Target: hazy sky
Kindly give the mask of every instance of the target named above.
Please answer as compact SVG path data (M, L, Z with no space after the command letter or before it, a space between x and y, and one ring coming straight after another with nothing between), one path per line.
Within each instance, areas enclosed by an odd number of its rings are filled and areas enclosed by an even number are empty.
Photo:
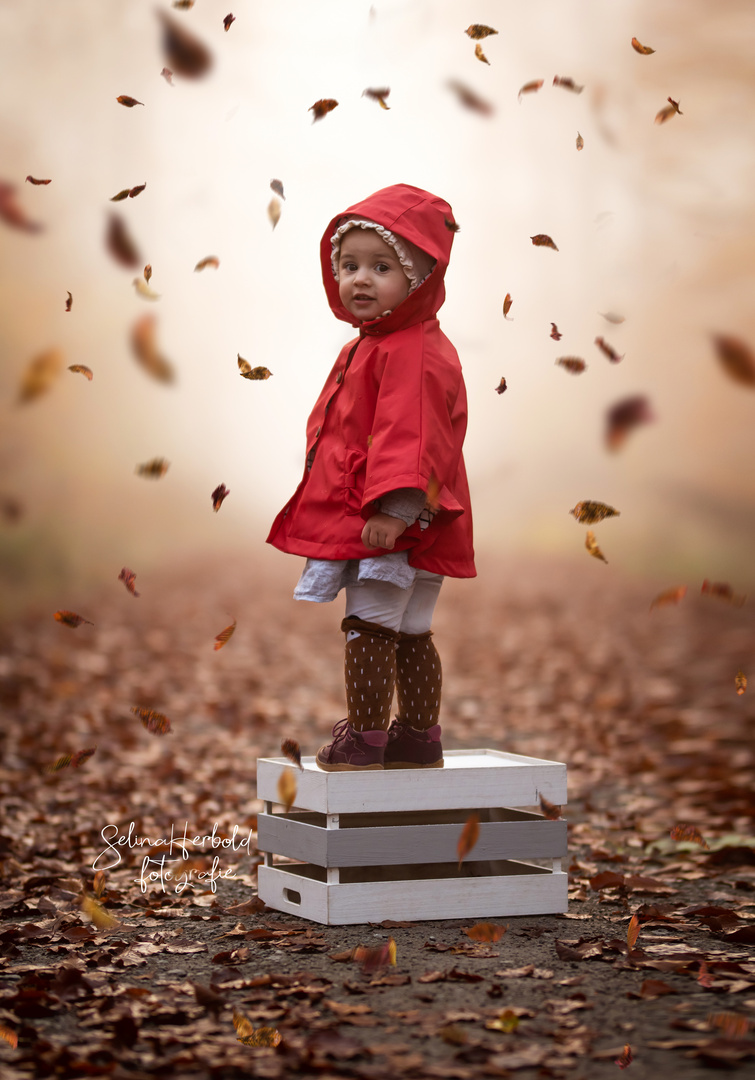
M755 346L754 282L755 152L750 120L755 102L755 10L747 0L526 0L468 3L455 0L226 0L237 20L224 32L225 5L199 0L189 12L158 5L205 42L215 61L207 77L166 83L155 0L103 3L99 0L0 1L0 181L13 184L25 213L46 227L37 235L0 225L0 496L18 497L26 511L16 525L0 520L0 550L6 566L108 571L132 558L159 560L196 546L216 553L243 544L254 560L272 519L302 475L304 422L338 350L353 332L331 316L320 280L318 238L334 213L382 186L401 181L427 188L449 200L459 223L440 320L462 359L471 407L466 453L480 546L503 553L510 545L583 556L584 530L566 513L579 499L602 499L623 514L595 531L611 563L635 571L749 575L755 512L755 393L726 379L711 351L710 331L732 332ZM91 384L66 370L44 397L19 408L18 389L28 362L51 346L95 372ZM111 211L125 221L161 299L144 300L104 247L105 225ZM624 396L645 393L658 420L632 434L621 452L609 455L603 444L604 410ZM129 345L130 326L148 310L156 315L159 346L178 372L173 386L158 384L136 364ZM490 118L463 108L447 83L460 80L495 108ZM499 29L482 43L489 65L479 62L464 28L477 21ZM276 230L266 216L272 177L282 180L287 195ZM135 477L134 466L160 455L172 464L159 482ZM236 354L273 371L267 382L247 382L237 374ZM315 124L308 107L321 97L338 99L338 108ZM581 356L589 366L577 377L554 365L558 356ZM653 118L671 95L684 114L658 126ZM390 86L388 112L361 94L369 86ZM210 508L210 493L222 480L232 492L217 516ZM625 358L611 365L593 344L602 334ZM111 204L115 192L147 182L139 197ZM532 247L534 233L551 234L560 251ZM556 74L585 87L579 95L551 84ZM517 98L521 85L541 77L542 90ZM641 57L630 46L633 35L657 51ZM221 264L196 274L194 264L210 254ZM627 316L619 327L600 318L608 310ZM26 174L53 179L47 187L23 183ZM145 104L128 109L115 101L123 93ZM500 310L507 291L514 298L509 321ZM549 338L551 320L564 334L560 343ZM493 392L503 375L510 389Z

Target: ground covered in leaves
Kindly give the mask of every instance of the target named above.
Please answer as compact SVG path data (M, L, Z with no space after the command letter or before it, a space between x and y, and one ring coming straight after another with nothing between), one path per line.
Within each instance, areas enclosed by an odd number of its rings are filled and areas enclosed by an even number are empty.
M0 627L0 701L3 737L0 800L0 1064L8 1080L30 1076L209 1077L318 1075L375 1078L576 1077L683 1075L695 1080L722 1064L745 1072L755 1059L755 850L751 692L734 690L738 670L746 674L754 643L751 605L736 606L691 586L683 601L648 610L656 593L682 583L624 580L592 560L564 568L522 562L482 563L477 581L446 583L434 626L445 670L443 740L447 748L483 746L567 762L570 896L568 915L491 918L505 932L494 941L474 941L466 933L475 920L326 927L263 908L256 898L256 758L278 753L282 737L293 738L311 754L342 715L340 607L291 602L293 560L272 559L254 574L247 560L140 574L137 598L120 585L64 602L94 625L61 626L45 608ZM140 880L147 846L120 846L118 866L102 835L109 825L125 835L133 821L132 838L165 838L171 829L237 840L236 847L205 848L181 864L190 884ZM396 944L396 965L360 964L352 949L380 950L392 937ZM171 720L168 734L150 733L131 707L157 710ZM239 1042L233 1014L247 1018L239 1033L266 1027L271 1047ZM59 758L97 747L81 764L47 771ZM705 844L670 838L676 825L694 826ZM236 631L218 651L214 638L235 619ZM632 948L626 937L633 914L640 926ZM209 885L214 855L218 872L232 872ZM99 908L81 900L98 891Z

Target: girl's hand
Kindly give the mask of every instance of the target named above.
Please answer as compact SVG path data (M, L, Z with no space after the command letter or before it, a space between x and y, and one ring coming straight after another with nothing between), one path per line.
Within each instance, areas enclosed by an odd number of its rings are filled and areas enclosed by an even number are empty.
M406 523L398 518L382 513L377 513L366 522L361 535L362 541L367 548L383 548L389 550L393 548L396 540L407 528Z

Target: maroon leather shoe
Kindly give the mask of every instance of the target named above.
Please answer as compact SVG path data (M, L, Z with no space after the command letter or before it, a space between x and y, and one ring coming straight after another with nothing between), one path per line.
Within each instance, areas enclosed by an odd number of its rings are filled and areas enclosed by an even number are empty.
M331 731L335 739L330 743L319 748L316 757L316 763L323 771L348 771L383 770L384 751L388 740L388 733L377 729L358 732L349 723L347 718L336 723Z
M397 718L392 723L388 732L388 741L384 755L384 769L444 768L442 745L440 741L441 731L440 725L436 724L425 730L416 729Z

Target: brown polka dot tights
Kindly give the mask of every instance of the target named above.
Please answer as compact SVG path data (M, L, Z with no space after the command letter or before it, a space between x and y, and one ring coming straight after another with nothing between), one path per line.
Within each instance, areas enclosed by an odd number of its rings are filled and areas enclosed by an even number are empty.
M400 633L396 645L398 718L416 729L424 730L439 722L442 679L441 660L432 641L432 631L414 635Z
M442 672L440 659L431 638L431 631L415 635L395 632L376 623L368 622L355 617L342 620L341 629L348 634L345 650L345 677L348 721L355 730L387 730L390 724L395 687L398 698L399 718L413 727L424 730L437 723L440 710Z

